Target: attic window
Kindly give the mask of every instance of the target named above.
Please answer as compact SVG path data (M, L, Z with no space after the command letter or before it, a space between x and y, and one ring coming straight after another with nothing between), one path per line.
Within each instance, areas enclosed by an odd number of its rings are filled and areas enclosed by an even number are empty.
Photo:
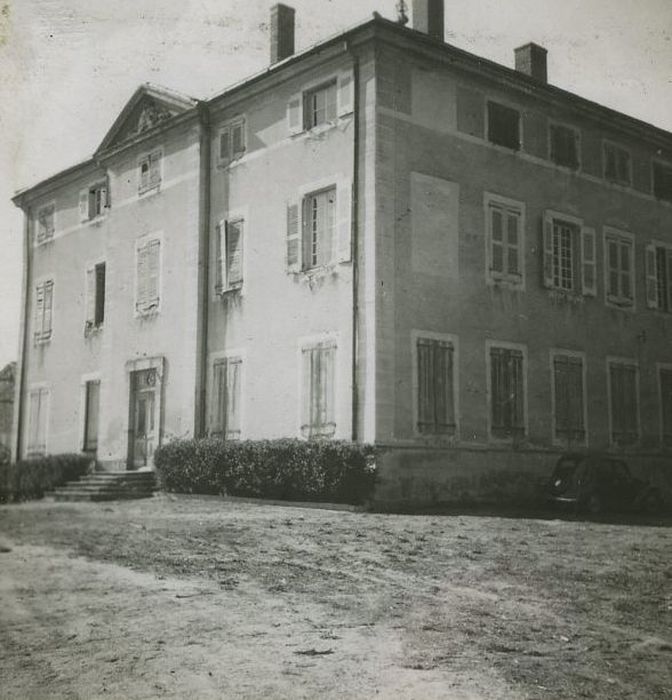
M323 124L335 121L337 116L337 84L335 80L326 84L306 92L304 96L304 125L306 129L311 129Z
M161 151L156 151L143 157L138 161L139 169L139 181L138 190L140 194L158 188L161 182Z
M664 200L668 202L672 202L672 166L658 162L653 162L653 182L654 196L659 199Z
M244 118L239 118L225 126L220 132L219 143L219 157L220 163L225 164L229 163L243 156L246 150L245 127L245 122Z
M492 143L516 150L520 150L520 115L517 110L498 103L489 101L487 105L488 129L488 140Z
M631 185L631 159L629 151L612 143L604 142L604 177L609 181L623 185Z
M573 128L562 125L552 124L550 127L550 150L551 160L558 165L573 169L577 169L579 165L578 148L579 136L577 131Z

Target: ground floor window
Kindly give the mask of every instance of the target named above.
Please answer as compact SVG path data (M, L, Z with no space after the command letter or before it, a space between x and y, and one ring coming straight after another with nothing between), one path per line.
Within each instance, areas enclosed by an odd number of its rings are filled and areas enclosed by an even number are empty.
M639 438L639 424L637 378L637 367L634 363L619 361L610 361L608 367L608 374L610 393L610 431L613 444L623 446L635 444Z
M100 381L94 380L92 381L87 381L85 385L85 409L84 432L84 451L96 451L98 446L99 407L100 387Z
M228 357L215 362L213 369L214 390L213 395L213 407L210 434L221 436L228 440L233 440L241 438L241 421L242 359L238 357Z
M661 411L662 431L661 429L663 446L672 447L672 368L661 368L659 376L660 382Z
M555 434L556 439L565 441L569 444L585 442L586 433L585 428L584 387L583 359L578 356L556 354L553 359L554 404Z
M27 451L28 455L42 455L46 453L47 431L49 403L49 390L45 388L37 388L30 391L29 396L29 407L28 438Z
M417 427L419 432L427 434L454 434L456 425L455 414L454 366L452 343L442 340L421 337L417 339L416 349L417 357Z
M335 367L336 345L330 342L324 342L308 347L303 347L302 352L302 383L303 387L301 432L304 437L330 437L334 435L336 430L335 411Z
M524 393L525 389L524 374L524 358L522 350L502 347L490 347L490 357L491 433L493 437L506 439L525 436L525 406Z

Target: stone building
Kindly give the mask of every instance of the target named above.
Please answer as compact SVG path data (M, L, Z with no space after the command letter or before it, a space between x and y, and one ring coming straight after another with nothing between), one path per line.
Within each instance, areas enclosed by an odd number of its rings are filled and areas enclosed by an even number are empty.
M270 68L202 102L148 84L139 88L90 159L17 194L15 201L25 212L26 276L15 448L21 455L79 449L94 451L104 469L150 467L155 446L175 436L217 434L226 439L292 437L370 441L381 447L379 500L442 501L468 497L501 498L530 488L565 450L616 450L659 482L668 479L672 433L672 134L553 86L547 79L546 50L532 43L515 50L515 70L480 58L444 42L443 2L415 0L412 29L378 16L300 53L294 53L294 10L281 4L272 8Z

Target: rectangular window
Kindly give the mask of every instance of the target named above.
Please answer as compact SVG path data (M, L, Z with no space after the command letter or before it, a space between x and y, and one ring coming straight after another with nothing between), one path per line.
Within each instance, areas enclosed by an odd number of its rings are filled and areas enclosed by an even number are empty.
M155 151L143 157L139 160L139 181L138 190L140 194L158 187L161 182L161 151Z
M303 199L303 269L309 269L332 263L335 231L336 203L336 187L309 195Z
M631 157L629 151L612 143L604 142L604 175L605 179L618 184L627 185L631 185Z
M101 327L104 323L105 301L106 273L106 264L103 262L95 265L87 270L87 278L86 301L87 307L86 330L90 330Z
M672 368L660 368L659 378L660 382L661 412L661 422L662 444L667 447L672 447Z
M336 432L335 411L335 364L336 346L332 343L321 343L314 346L303 348L302 352L303 388L303 418L301 428L302 435L309 438L322 437L332 437Z
M217 261L216 292L218 293L241 288L243 281L243 247L244 221L240 219L235 221L229 221L220 223L217 230Z
M608 365L610 397L611 438L614 445L625 446L635 444L639 438L639 418L637 381L637 367L635 363L619 361L610 361Z
M37 221L36 242L39 244L52 239L54 235L55 228L54 224L55 214L55 206L51 204L42 207L38 210Z
M524 364L523 354L521 350L498 347L490 347L490 386L491 408L491 432L494 437L505 439L523 437L525 433Z
M455 402L454 379L455 375L453 345L448 341L426 338L418 338L416 347L418 391L417 396L417 428L420 433L429 434L454 434L456 425L455 416Z
M515 203L505 203L499 200L488 199L486 206L488 222L489 278L495 281L505 280L519 286L523 281L523 255L524 237L522 227L523 213L523 205Z
M37 343L43 343L47 341L51 338L52 334L53 305L53 292L54 284L53 280L49 280L36 285L34 317L34 341Z
M654 161L653 166L653 186L654 196L659 199L672 203L672 165L669 165Z
M558 354L553 356L554 407L555 429L555 438L566 442L568 446L572 444L585 442L584 377L582 357Z
M630 237L611 232L605 235L605 266L607 303L616 306L632 306L634 302L634 243Z
M563 125L552 124L550 127L550 155L553 162L559 165L573 169L577 169L579 165L579 155L578 150L579 138L577 130Z
M96 451L98 440L99 412L100 390L100 381L95 380L93 381L87 381L85 385L85 405L84 428L84 451Z
M494 102L487 102L488 126L488 140L493 143L516 150L520 150L520 115L518 111L507 106Z
M219 157L220 163L224 164L229 163L243 156L246 150L245 127L245 119L237 119L226 126L220 131L219 144Z
M161 241L157 239L151 239L139 244L136 253L136 295L135 308L138 313L143 314L159 311L160 303L160 275L161 253Z
M553 287L561 290L572 291L577 287L576 278L577 252L579 232L579 227L574 224L554 218L553 223L553 233L552 246L553 256L552 271Z
M312 90L307 91L304 95L304 129L311 129L320 125L335 121L337 117L337 83L335 80Z
M42 455L46 454L47 444L47 427L49 404L49 390L45 388L38 388L30 391L29 396L29 410L27 456Z
M213 406L211 428L211 434L221 436L228 440L241 439L241 413L242 371L242 359L238 357L232 357L216 361L213 367Z

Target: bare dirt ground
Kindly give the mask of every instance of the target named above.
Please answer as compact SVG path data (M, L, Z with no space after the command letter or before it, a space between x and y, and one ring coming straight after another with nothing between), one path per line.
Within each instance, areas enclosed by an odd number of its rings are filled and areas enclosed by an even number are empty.
M106 504L33 504L0 507L0 698L332 698L571 699L578 698L655 700L672 697L672 527L469 516L397 516L224 503L218 499L159 496L147 501Z

